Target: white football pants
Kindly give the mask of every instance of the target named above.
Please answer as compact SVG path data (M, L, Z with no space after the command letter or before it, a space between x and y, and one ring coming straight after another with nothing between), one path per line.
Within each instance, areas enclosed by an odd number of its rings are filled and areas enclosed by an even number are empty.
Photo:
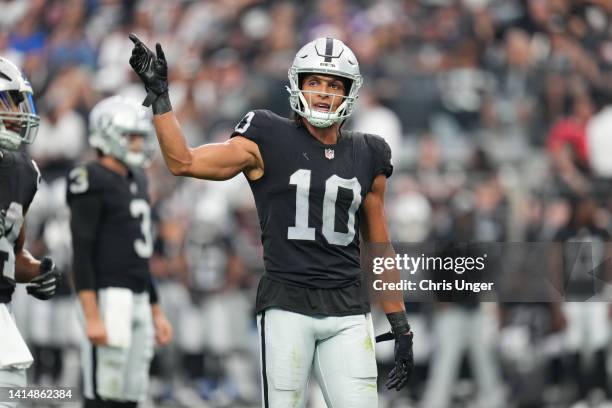
M13 388L20 387L24 387L27 385L26 374L26 369L8 368L0 369L0 387L8 387ZM6 402L0 401L0 408L15 408L20 404L17 402Z
M259 314L257 320L260 338L262 387L262 408L301 408L305 407L309 376L312 368L323 393L328 408L374 408L378 407L377 396L377 369L375 355L372 322L369 314L365 314L337 317L314 317L275 308L270 308Z
M26 369L32 362L32 357L14 321L14 317L11 311L10 304L6 304L0 303L0 387L26 387ZM0 401L0 408L15 408L19 404L16 402L4 402Z
M148 391L150 363L153 357L154 347L154 331L148 293L132 294L132 300L127 307L122 307L120 312L116 310L112 296L117 288L106 288L98 291L98 305L110 341L112 337L125 339L125 344L118 346L106 346L102 347L92 345L84 335L81 346L84 396L89 399L99 398L107 400L120 401L141 401L145 399ZM84 325L83 310L79 307L81 321ZM121 333L127 325L128 333ZM106 313L112 309L114 313Z

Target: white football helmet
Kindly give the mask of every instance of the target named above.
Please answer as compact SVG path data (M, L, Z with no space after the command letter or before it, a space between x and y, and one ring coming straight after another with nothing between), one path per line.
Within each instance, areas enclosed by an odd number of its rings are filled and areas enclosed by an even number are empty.
M328 127L349 117L353 111L360 87L363 81L355 55L342 41L331 38L319 38L310 42L299 50L288 72L288 76L290 85L287 89L290 95L290 104L292 109L314 126L322 128ZM300 88L302 75L316 73L336 76L348 79L350 83L342 102L335 111L325 112L320 111L310 108L304 93ZM329 94L333 97L339 96Z
M7 59L0 57L0 149L13 150L17 150L23 142L29 144L33 142L37 134L40 118L37 114L33 98L33 91L30 83L16 66Z
M147 111L136 101L120 96L113 96L99 102L92 110L89 115L90 145L100 150L104 155L109 155L130 166L145 167L150 163L152 152L152 145L151 141L154 131L152 123ZM142 136L144 140L143 147L140 151L131 151L129 137L133 135Z

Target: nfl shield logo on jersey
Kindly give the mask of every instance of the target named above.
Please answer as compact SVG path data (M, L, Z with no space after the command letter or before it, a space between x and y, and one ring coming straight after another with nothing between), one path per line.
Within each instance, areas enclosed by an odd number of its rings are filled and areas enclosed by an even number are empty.
M326 148L324 153L326 158L330 160L334 158L334 149L328 148L327 150Z

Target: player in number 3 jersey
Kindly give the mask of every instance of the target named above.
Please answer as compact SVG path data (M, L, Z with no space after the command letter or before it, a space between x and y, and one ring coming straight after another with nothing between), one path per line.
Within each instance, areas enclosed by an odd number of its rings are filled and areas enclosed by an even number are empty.
M85 407L134 407L146 397L149 367L153 354L154 336L161 345L168 344L173 332L158 304L157 294L149 271L148 262L153 250L151 231L151 220L146 177L142 167L147 164L146 145L154 130L146 112L137 102L116 95L99 102L90 113L90 144L97 149L98 159L70 171L67 184L67 201L70 207L73 254L74 285L81 305L80 314L86 336L82 345L82 361Z
M267 408L304 407L308 379L312 369L318 379L329 407L337 407L377 408L376 369L369 304L362 294L359 245L361 237L367 242L388 243L389 239L384 211L384 195L387 177L392 173L390 149L383 139L377 136L341 130L342 122L352 114L362 80L357 61L351 50L338 39L320 38L305 45L297 54L289 72L289 99L296 119L286 119L264 110L249 111L238 124L227 142L188 148L168 98L167 63L160 44L154 53L132 34L134 45L130 64L143 81L148 92L144 105L152 104L157 135L167 166L173 174L212 180L226 180L243 171L248 180L254 195L261 226L264 251L265 273L259 284L256 303L261 342L263 407ZM412 333L406 319L403 301L381 302L394 332L396 365L386 386L398 389L405 385L412 369Z

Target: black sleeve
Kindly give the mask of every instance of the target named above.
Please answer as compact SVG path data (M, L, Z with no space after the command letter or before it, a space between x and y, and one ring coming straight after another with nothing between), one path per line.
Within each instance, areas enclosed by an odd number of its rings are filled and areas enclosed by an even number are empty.
M234 128L231 137L242 136L258 144L262 141L262 139L266 134L267 122L266 118L270 116L270 112L263 110L254 110L247 113Z
M157 288L157 284L155 280L152 275L149 275L150 279L149 284L149 303L152 305L159 303L159 298Z
M24 214L28 210L38 190L41 180L41 175L40 171L34 160L29 159L24 153L24 157L27 163L27 178L26 176L27 183L23 183L23 188L27 190L24 195L26 201L24 203Z
M82 166L74 169L70 172L67 181L67 200L71 213L70 229L71 229L73 252L73 272L74 286L76 291L96 289L95 274L93 263L93 258L96 239L103 203L97 187L96 178L89 168Z
M391 150L387 142L382 137L375 135L368 135L368 144L371 150L372 157L373 173L373 179L380 174L384 174L388 179L392 174L393 170L393 166L391 163Z

